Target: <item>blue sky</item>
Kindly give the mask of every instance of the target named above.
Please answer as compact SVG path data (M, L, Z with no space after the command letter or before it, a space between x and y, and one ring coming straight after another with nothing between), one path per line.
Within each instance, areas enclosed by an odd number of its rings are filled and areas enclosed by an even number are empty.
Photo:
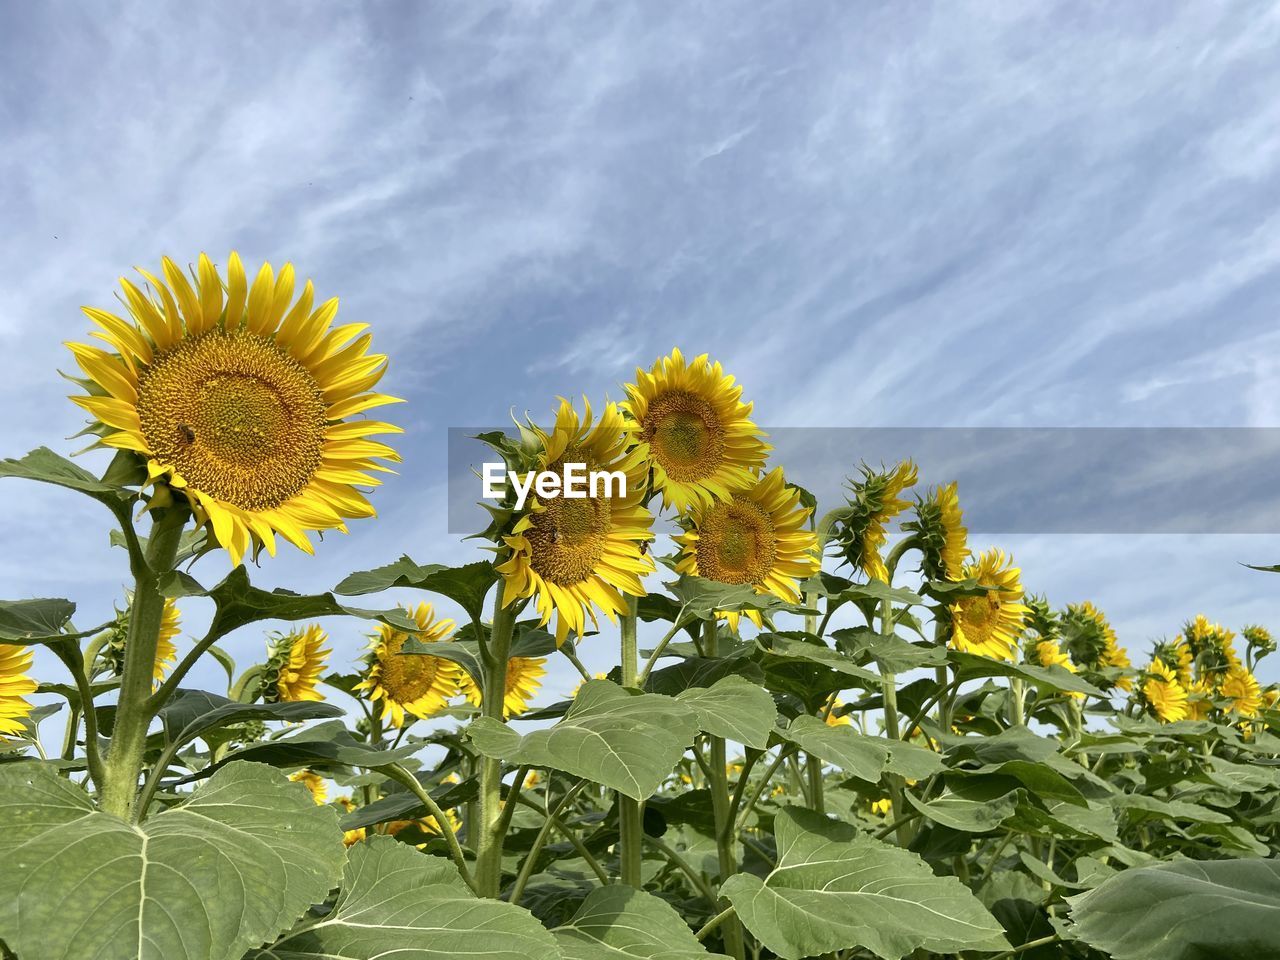
M673 346L712 354L742 381L764 426L1280 426L1276 308L1280 287L1280 8L1263 4L751 3L547 4L7 5L0 37L0 453L16 456L41 443L69 453L82 418L54 370L70 366L61 341L84 336L79 304L110 305L117 276L169 256L291 260L394 358L384 386L410 401L393 412L406 428L404 469L374 496L382 517L324 542L316 559L284 554L253 575L258 582L311 590L407 552L423 563L476 557L443 528L446 428L501 423L511 408L544 417L557 394L619 397L619 384ZM1280 581L1238 565L1280 562L1280 536L1103 536L1022 534L1001 539L1023 566L1026 583L1061 603L1090 597L1110 613L1125 643L1139 650L1198 611L1233 626L1254 620L1280 627ZM106 514L70 494L4 480L0 596L72 595L88 624L104 618L125 584L122 557L106 546ZM336 626L339 661L356 655L356 631ZM222 560L210 558L196 572L216 581ZM246 659L261 641L253 634L235 642Z

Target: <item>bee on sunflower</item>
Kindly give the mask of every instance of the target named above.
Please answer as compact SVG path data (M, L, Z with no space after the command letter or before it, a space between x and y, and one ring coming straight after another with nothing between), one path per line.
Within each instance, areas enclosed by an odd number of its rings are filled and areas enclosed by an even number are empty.
M845 560L870 579L888 581L889 573L881 553L887 538L886 526L911 504L900 494L917 483L918 472L914 463L907 459L890 470L875 471L865 464L861 466L862 480L849 482L850 494L847 498L847 507L838 510L833 540L843 553Z
M21 646L8 644L0 644L0 741L7 737L24 734L26 727L24 722L33 709L32 704L24 698L38 690L38 683L27 675L34 660L34 652Z
M506 608L522 598L534 597L542 626L556 616L555 636L559 645L571 634L582 636L588 620L596 626L596 609L613 621L626 609L625 595L644 596L642 577L654 568L647 550L653 519L644 504L648 468L646 444L634 444L632 433L616 404L608 403L594 424L591 407L586 401L582 418L568 400L561 399L553 427L547 431L530 422L524 432L533 451L530 469L564 477L567 465L580 463L587 475L597 471L622 474L626 483L620 496L609 496L609 489L591 490L588 496L535 499L500 541L500 559L495 569L504 577L502 604Z
M806 526L812 510L801 505L799 489L787 486L782 468L778 467L756 480L752 486L725 499L699 505L680 521L684 531L673 538L680 548L675 571L727 584L751 585L757 595L771 595L790 603L800 602L799 582L817 573L820 567L816 534ZM746 615L759 627L762 622L759 611L747 610ZM740 615L732 612L724 614L735 629Z
M425 643L445 641L453 635L455 624L452 619L437 619L430 604L425 602L406 610L419 629L411 633L402 632L384 623L372 637L369 650L365 657L364 678L352 689L366 692L371 702L380 708L379 716L390 719L392 725L399 729L415 718L427 719L445 709L449 700L457 694L463 673L462 668L452 661L427 654L402 654L401 650L411 637Z
M265 702L324 701L324 696L316 688L332 650L325 646L329 635L316 623L301 629L275 635L268 643L267 658L262 677L262 695Z
M949 642L954 649L998 659L1013 661L1024 629L1029 608L1022 602L1024 593L1020 577L1021 571L1003 551L993 548L984 552L973 562L962 567L960 579L971 579L988 590L980 595L962 597L948 606Z
M688 363L679 349L674 349L671 354L656 361L649 372L636 368L635 382L624 387L628 396L621 408L635 425L636 440L645 445L652 469L654 490L662 493L664 506L682 512L696 506L704 506L753 487L771 448L751 419L752 405L741 400L742 388L704 353Z
M124 277L120 281L129 320L95 307L82 308L97 328L92 334L110 349L79 343L67 344L85 377L76 380L88 394L71 398L94 418L87 432L98 436L96 445L134 452L146 461L148 478L186 497L197 520L238 565L248 552L275 554L277 534L308 553L313 552L309 531L345 530L348 519L372 517L375 511L357 488L377 485L383 461L398 461L396 450L370 437L402 431L387 422L348 418L397 399L371 391L386 371L386 356L367 353L372 342L365 323L334 326L336 298L314 307L314 288L309 280L295 302L294 268L288 263L277 274L265 263L250 284L238 254L229 256L225 282L208 256L202 254L191 280L169 257L162 260L161 276L139 269L150 289L143 289Z
M504 718L517 716L527 711L531 701L537 694L541 685L541 679L547 672L545 668L546 658L511 657L508 661L504 701ZM482 690L469 674L463 671L460 678L459 689L468 701L478 707L482 705Z

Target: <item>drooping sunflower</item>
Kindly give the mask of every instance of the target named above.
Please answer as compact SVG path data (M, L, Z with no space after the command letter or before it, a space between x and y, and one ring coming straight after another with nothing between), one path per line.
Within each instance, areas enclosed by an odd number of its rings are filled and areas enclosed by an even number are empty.
M1216 685L1221 683L1228 673L1241 665L1234 644L1235 634L1219 624L1210 622L1205 615L1200 614L1184 626L1182 641L1189 650L1195 665L1197 676L1209 679Z
M317 805L325 805L328 797L328 789L326 781L317 774L309 770L302 770L293 774L288 778L293 782L302 783L310 792Z
M374 516L374 510L356 487L379 484L372 472L386 470L377 461L400 459L392 448L369 437L402 431L382 421L347 419L396 398L370 392L384 374L386 357L367 353L372 339L363 323L333 326L338 302L334 298L313 309L314 291L309 280L294 303L294 269L288 263L277 274L265 263L250 286L237 253L229 256L225 284L208 256L201 254L193 283L171 259L162 259L162 278L139 268L150 290L120 278L129 320L90 306L83 310L98 328L92 333L111 350L80 343L67 344L87 379L78 381L90 394L71 398L96 419L90 429L104 446L133 451L146 459L151 481L163 479L186 496L196 517L238 564L250 548L274 554L276 533L311 554L308 531L343 530L346 520Z
M396 728L404 727L406 716L429 718L446 707L448 700L457 694L463 671L457 664L445 659L425 654L401 654L401 649L411 636L426 643L446 640L453 632L456 623L449 619L435 619L432 606L426 602L406 610L419 627L411 635L384 624L372 638L369 652L366 657L365 678L352 689L368 692L371 702L381 705L381 717L388 717Z
M1022 602L1024 593L1020 578L1020 570L1002 550L992 548L982 553L975 562L962 568L960 579L973 579L980 585L991 588L983 595L963 597L949 606L950 645L957 650L987 656L995 659L1014 660L1029 608Z
M1230 708L1233 712L1249 717L1256 716L1263 702L1260 686L1251 672L1241 666L1234 666L1227 673L1221 684L1220 692L1223 697L1231 701Z
M1188 687L1192 680L1193 656L1188 646L1181 640L1163 640L1156 644L1153 651L1153 660L1158 660L1173 671L1179 683L1184 689Z
M636 424L638 440L648 445L648 454L653 468L655 488L662 492L664 506L682 512L749 488L764 465L770 447L751 418L752 404L741 401L742 387L704 354L687 363L679 348L654 363L649 373L637 368L635 382L625 387L629 399L621 406Z
M630 431L617 405L609 402L594 426L589 402L581 420L570 401L561 399L553 429L548 432L531 423L529 433L539 448L533 469L559 475L563 483L567 465L581 465L586 477L596 472L620 475L621 482L600 483L588 488L586 497L559 496L542 501L534 499L502 541L509 555L495 567L504 577L503 606L534 595L543 626L556 614L556 643L563 643L570 632L582 636L587 620L596 625L596 608L612 620L627 607L623 595L642 596L645 591L641 578L653 569L653 559L646 553L653 518L644 505L647 470L645 445L632 445Z
M268 656L263 678L263 697L265 702L323 701L325 697L316 688L331 652L326 646L328 635L317 623L301 629L274 636L268 645Z
M1078 604L1069 604L1062 618L1063 633L1067 650L1076 666L1091 671L1098 671L1106 669L1127 670L1132 665L1125 649L1119 645L1116 634L1102 611L1088 600ZM1132 680L1129 676L1121 675L1114 680L1114 686L1127 691L1132 690ZM1106 682L1106 678L1096 674L1090 679Z
M34 657L33 652L19 645L0 644L0 738L22 734L25 729L23 722L30 714L33 708L25 696L36 692L38 684L25 674L32 664Z
M1146 677L1141 686L1142 698L1161 722L1174 722L1186 718L1188 711L1188 695L1186 690L1178 680L1176 671L1159 659L1153 659L1146 671Z
M1268 629L1260 625L1247 625L1241 629L1241 634L1249 647L1259 655L1264 655L1272 653L1276 650L1276 641Z
M751 585L757 594L774 596L794 604L801 600L798 582L816 574L820 567L816 534L806 527L812 510L801 505L799 490L787 486L782 468L777 467L757 480L750 488L737 492L727 499L709 502L695 508L684 520L685 531L673 538L682 549L675 568L678 573L693 575L723 583ZM746 615L758 625L761 621L758 611L749 610ZM737 624L738 614L728 613L731 626Z
M511 717L524 713L540 688L540 680L547 672L544 666L546 658L513 657L508 662L504 701L504 717ZM460 680L460 689L468 701L477 707L482 705L482 692L478 684L464 670Z
M963 570L971 554L967 544L967 529L963 523L963 514L959 502L956 481L931 490L928 495L917 500L915 519L904 523L903 529L914 533L920 543L922 571L927 579L939 581L957 581L963 578Z
M849 481L848 507L841 510L842 515L834 532L834 540L840 546L846 561L861 570L868 578L887 581L889 574L880 552L887 538L886 525L911 504L899 495L917 482L918 472L914 463L908 459L890 470L875 471L863 463L861 469L863 476L860 481Z

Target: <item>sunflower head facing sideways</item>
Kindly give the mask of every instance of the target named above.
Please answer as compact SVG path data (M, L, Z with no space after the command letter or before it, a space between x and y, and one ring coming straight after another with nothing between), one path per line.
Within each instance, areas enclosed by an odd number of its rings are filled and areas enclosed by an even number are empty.
M531 701L540 689L541 679L546 673L546 658L513 657L508 661L504 700L504 717L517 716L527 710ZM478 707L482 705L482 690L466 671L461 674L460 690L469 702Z
M908 459L890 470L875 471L863 463L861 480L849 482L848 506L840 510L833 538L842 550L846 561L863 572L868 578L888 581L889 574L880 552L887 538L886 525L911 504L899 495L916 484L918 475L916 465Z
M177 660L177 648L173 641L181 629L181 614L173 598L166 598L163 606L161 622L158 636L153 676L155 683L161 684L169 668ZM97 668L104 669L113 676L121 676L124 668L124 652L128 635L132 604L130 597L130 606L123 611L117 610L116 618L99 652Z
M820 566L816 535L807 525L812 510L801 505L799 489L787 486L782 468L775 468L749 487L727 499L706 503L692 511L684 521L685 531L674 538L681 549L675 568L678 573L688 574L723 583L752 586L758 595L771 595L792 604L801 600L798 582L816 574ZM746 613L759 626L759 613L752 610ZM737 614L728 614L731 625L737 625Z
M1024 630L1028 608L1023 602L1023 590L1020 578L1020 570L1002 550L992 549L981 554L976 561L962 568L961 575L963 579L972 579L989 590L980 595L962 597L949 607L950 645L958 650L1004 660L1014 660L1020 636Z
M638 439L647 445L656 490L661 490L664 505L681 512L751 487L771 448L751 419L752 405L741 400L742 387L704 354L687 363L679 348L669 355L656 361L649 372L637 368L635 382L625 387L628 397L622 408L635 424Z
M1188 714L1188 693L1177 677L1176 671L1160 659L1153 659L1146 669L1143 681L1140 687L1141 699L1151 710L1160 722L1175 722L1186 718Z
M34 655L31 650L17 645L0 644L0 742L7 737L23 734L26 729L24 722L33 709L32 704L24 698L38 690L38 684L26 674L33 662Z
M1104 613L1089 600L1078 604L1069 604L1062 618L1063 635L1066 648L1074 663L1082 669L1094 672L1090 679L1128 691L1132 689L1132 678L1122 674L1111 680L1096 673L1103 670L1125 671L1131 667L1131 662Z
M927 579L938 581L957 581L963 578L964 568L971 554L967 544L967 529L963 523L963 516L958 497L958 487L956 481L930 490L926 496L918 498L915 519L902 524L903 529L913 533L920 544L922 571Z
M404 654L400 651L411 637L425 643L444 641L452 635L455 624L451 619L436 619L431 604L421 603L407 611L419 628L411 634L383 624L373 637L365 662L364 679L352 689L367 692L371 701L381 705L381 716L389 718L392 726L403 727L409 718L428 718L440 712L458 692L462 671L458 665L446 659L425 654Z
M617 405L609 402L594 425L590 404L585 402L581 419L570 401L562 399L551 431L530 423L527 432L534 449L532 470L558 475L564 485L567 470L574 477L613 474L615 479L586 485L586 496L534 498L501 541L505 556L495 567L504 579L502 605L533 596L543 626L556 616L556 643L563 643L570 633L582 636L588 621L595 625L597 608L612 621L627 606L623 595L642 596L645 592L641 578L654 568L647 549L653 518L644 505L646 474L646 446L633 444L630 430Z
M263 678L263 697L265 702L323 701L324 697L316 688L331 652L326 646L328 635L317 623L301 629L274 636L268 644L268 656Z
M92 306L83 309L96 326L92 334L110 349L79 343L67 344L86 379L76 380L89 394L71 398L95 419L88 429L103 446L134 452L146 460L149 478L185 495L196 518L237 565L248 551L274 553L277 534L310 554L309 531L346 530L346 520L375 515L358 486L376 486L382 461L398 461L396 451L371 436L399 432L400 428L374 420L348 418L396 399L371 391L385 372L386 356L368 353L371 342L365 323L334 326L336 298L316 306L310 280L294 299L294 269L287 263L277 274L265 263L251 284L235 252L228 259L225 284L211 260L202 254L191 279L171 259L164 258L160 277L142 269L143 287L120 278L128 320Z

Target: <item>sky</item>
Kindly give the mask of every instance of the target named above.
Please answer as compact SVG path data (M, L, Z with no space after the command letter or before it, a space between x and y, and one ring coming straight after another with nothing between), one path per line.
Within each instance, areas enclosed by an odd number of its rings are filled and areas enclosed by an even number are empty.
M713 356L742 383L763 427L1280 427L1278 295L1280 290L1280 7L1268 4L896 3L230 3L208 6L52 3L0 5L0 456L17 456L40 444L70 454L83 420L57 370L72 369L63 341L85 337L81 304L111 307L118 277L161 258L293 262L323 297L341 297L340 320L367 322L391 363L383 388L409 401L390 412L404 428L402 469L372 496L381 516L323 541L314 558L288 552L252 571L255 583L312 591L407 553L420 562L462 563L485 555L445 530L447 429L503 424L512 410L546 420L558 395L621 398L621 383L673 347ZM974 545L1011 549L1029 587L1060 603L1093 599L1137 654L1199 611L1232 627L1258 621L1280 629L1280 579L1240 565L1280 563L1280 536L1273 534L991 534L974 530ZM123 554L107 546L108 514L67 491L5 479L0 525L0 597L71 596L85 625L105 620L127 584ZM348 668L362 644L359 624L334 622L335 666ZM1206 460L1184 466L1266 485L1247 462ZM248 630L229 644L244 663L261 650L261 631ZM208 584L227 572L224 559L210 556L192 571ZM1123 495L1103 465L1093 479L1099 498ZM194 602L183 613L194 634L205 612ZM586 659L604 666L610 651L597 646ZM573 682L557 664L553 693ZM857 453L829 470L853 473Z

